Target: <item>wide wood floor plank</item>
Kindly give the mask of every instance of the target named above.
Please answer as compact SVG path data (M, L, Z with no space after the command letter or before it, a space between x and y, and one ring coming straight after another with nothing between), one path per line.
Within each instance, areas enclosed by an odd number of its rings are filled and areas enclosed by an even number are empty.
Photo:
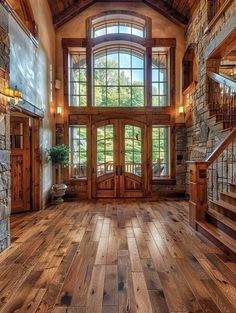
M161 201L157 202L121 200L111 200L84 201L65 203L59 206L54 206L42 211L12 216L11 230L13 241L12 246L0 255L0 313L141 313L236 313L236 264L217 247L188 226L188 201Z

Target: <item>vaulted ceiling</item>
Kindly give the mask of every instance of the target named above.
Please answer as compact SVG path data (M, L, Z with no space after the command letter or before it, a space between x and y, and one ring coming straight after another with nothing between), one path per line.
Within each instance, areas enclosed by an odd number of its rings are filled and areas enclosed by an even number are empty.
M169 19L174 22L181 25L187 25L188 21L190 15L196 5L201 0L127 0L119 0L119 2L125 2L129 3L134 2L142 2L149 6ZM56 27L59 27L89 7L93 5L97 2L116 2L117 0L61 0L48 0L52 13L54 23Z

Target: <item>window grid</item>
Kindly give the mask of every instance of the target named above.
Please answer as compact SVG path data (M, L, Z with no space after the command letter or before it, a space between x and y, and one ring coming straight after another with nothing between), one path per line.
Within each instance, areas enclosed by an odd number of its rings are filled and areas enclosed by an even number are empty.
M168 177L170 174L169 148L170 136L170 128L168 127L163 127L153 126L152 131L152 172L153 178L164 177Z
M168 82L169 78L168 69L168 52L166 51L156 51L152 53L152 106L163 107L168 106Z
M128 48L110 48L94 54L94 65L93 69L94 73L94 106L133 107L137 107L144 106L144 95L145 91L144 78L144 54L135 50ZM116 100L116 102L112 102L111 106L109 102L108 91L111 87L115 89L117 98L112 100ZM121 66L121 54L126 55L130 57L130 67L125 67ZM113 66L108 65L108 57L113 54L117 54L117 66L111 67ZM104 83L96 83L96 73L102 72L100 71L105 71L105 78ZM117 71L117 84L110 83L108 73L113 70L113 72ZM121 97L121 88L126 88L126 92L130 95L130 101L124 102L124 97ZM105 100L99 103L98 104L96 100L98 89L99 87L102 91L103 99L105 94ZM100 55L100 59L105 56L105 67L97 67L96 62L99 58ZM125 72L129 74L130 83L122 83L121 80L122 76ZM133 67L133 60L135 57L141 59L142 66ZM134 73L138 73L138 71L141 78L140 82L134 80ZM134 95L138 96L141 100L138 102ZM127 93L123 96L127 97Z
M97 37L109 34L129 34L138 36L144 38L145 36L145 28L143 25L139 25L135 23L132 23L124 21L120 21L118 22L107 22L106 24L98 25L93 27L93 38L97 38Z
M97 176L100 176L105 174L112 173L114 170L114 147L113 149L114 132L113 125L108 125L101 127L97 128Z
M83 107L87 105L87 78L86 57L86 53L84 52L74 52L69 54L69 105L72 106L76 106Z
M130 125L126 125L125 128L125 172L131 173L135 175L141 176L142 174L142 132L140 127Z
M87 176L87 130L86 126L82 125L78 126L76 126L70 127L70 176L73 178L86 178Z

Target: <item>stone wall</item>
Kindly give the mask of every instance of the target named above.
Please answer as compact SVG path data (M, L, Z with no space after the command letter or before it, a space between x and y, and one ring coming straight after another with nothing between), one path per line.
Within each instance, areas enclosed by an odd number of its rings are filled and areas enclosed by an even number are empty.
M9 118L9 114L6 109L6 100L2 95L0 98L0 252L9 246L10 242L9 216L10 212L10 139ZM8 26L8 17L7 13L4 8L0 4L0 88L1 90L7 86L8 77L9 71L9 49Z
M205 31L208 25L207 6L208 0L200 0L199 4L191 18L191 19L185 34L186 47L195 42L196 46L195 51L198 70L198 82L194 91L188 96L191 99L185 99L185 102L189 111L187 115L188 119L191 119L191 123L187 122L188 126L187 131L187 148L188 160L204 160L206 157L214 148L227 134L227 132L222 132L223 125L217 124L213 118L209 118L209 113L207 107L207 70L216 71L219 64L219 60L207 61L207 52L212 41L227 25L227 23L232 16L236 14L236 1L232 1L232 3L225 12L215 24L208 32Z

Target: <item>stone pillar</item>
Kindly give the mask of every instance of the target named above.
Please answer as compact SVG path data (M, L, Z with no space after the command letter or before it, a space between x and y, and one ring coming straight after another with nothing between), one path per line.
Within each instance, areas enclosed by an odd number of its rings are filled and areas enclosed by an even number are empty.
M10 204L10 188L11 190L10 181L10 115L7 109L7 98L0 94L0 252L7 248L10 243L10 230L9 226ZM9 47L8 24L8 13L2 5L0 4L0 71L0 90L2 90L8 86L9 68L9 62L10 54Z

